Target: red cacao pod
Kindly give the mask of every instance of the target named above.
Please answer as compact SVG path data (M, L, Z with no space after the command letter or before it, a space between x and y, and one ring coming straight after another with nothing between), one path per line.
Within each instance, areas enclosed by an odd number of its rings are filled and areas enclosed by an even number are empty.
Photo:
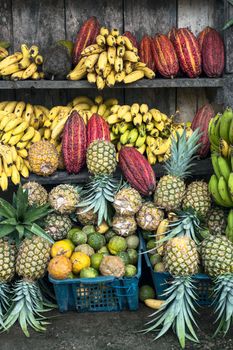
M155 63L152 54L152 44L153 40L152 38L148 36L144 36L140 43L139 50L139 52L140 60L146 64L150 69L154 71L155 67Z
M159 34L157 35L156 35L152 43L152 52L155 63L155 66L161 75L167 78L173 78L178 74L179 68L179 64L175 49L172 43L166 35Z
M174 43L175 37L175 35L178 29L175 27L173 27L168 33L167 35L169 39L172 43Z
M206 27L199 33L197 38L201 52L202 52L202 48L204 39L206 35L209 31L213 30L213 28L212 28L208 26Z
M77 65L79 61L81 56L81 52L88 46L94 44L96 40L96 37L99 33L100 29L100 25L96 17L93 16L84 22L79 31L77 34L74 45L72 58L73 64L73 65Z
M122 35L128 37L129 41L130 40L134 47L136 47L138 50L138 43L136 37L129 31L127 31Z
M213 108L210 104L206 104L198 110L192 122L192 123L191 127L193 131L199 128L202 134L200 138L199 142L201 145L198 151L198 153L202 159L208 155L210 148L210 142L208 136L208 128L210 120L215 116L215 113Z
M110 141L110 132L108 124L101 116L96 113L94 113L87 123L87 147L94 141L98 139L109 141Z
M122 147L119 153L119 164L121 169L124 176L130 184L134 188L144 195L150 195L154 192L156 184L155 174L151 166L145 157L136 149L132 147Z
M194 35L189 29L185 28L181 28L176 31L174 41L174 45L179 61L182 71L191 78L197 78L201 73L201 54L198 42Z
M212 30L208 32L205 36L203 43L202 49L203 69L203 70L208 77L220 77L222 74L224 69L225 63L225 56L224 43L220 35L216 30L212 29Z
M62 144L62 149L64 160L65 166L68 172L69 173L73 173L77 174L85 164L87 144L86 131L86 127L83 118L75 111L73 111L68 119L66 123L63 131Z

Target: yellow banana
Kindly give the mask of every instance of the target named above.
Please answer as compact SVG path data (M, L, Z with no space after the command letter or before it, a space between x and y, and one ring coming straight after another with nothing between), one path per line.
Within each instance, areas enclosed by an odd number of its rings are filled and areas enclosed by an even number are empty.
M21 101L19 102L18 102L15 108L14 113L16 116L16 117L21 118L26 105L25 102Z
M144 144L146 143L142 144L142 146L138 147L137 150L142 154L144 154L146 150L146 144Z
M35 58L35 63L38 65L42 65L43 63L43 59L42 55L37 55Z
M24 70L28 68L29 67L31 63L31 59L29 57L27 58L23 58L18 64L18 66L20 70Z
M148 299L144 300L145 305L151 308L156 310L160 309L163 304L164 304L164 300L151 299Z
M124 70L122 70L122 71L116 74L115 77L115 81L118 82L122 82L124 79L126 74Z
M103 116L104 119L108 118L108 117L111 113L110 109L106 109L105 114L104 112Z
M144 76L144 72L139 70L137 70L127 75L126 76L124 79L124 83L126 84L134 82L143 78Z
M8 66L1 70L0 73L3 76L10 75L19 71L20 70L22 69L19 68L19 64L18 63L14 63L14 64Z
M153 123L152 123L151 123L151 121L152 119L152 114L149 112L148 112L144 114L143 117L143 122L147 124L149 124L150 123L152 124L152 125L153 127Z
M4 108L4 111L8 113L13 113L14 110L17 104L17 101L11 101L9 102L8 102Z
M116 46L116 38L112 35L111 34L106 37L106 41L107 45L113 47L111 46Z
M113 87L115 84L115 74L114 70L112 70L109 75L108 75L106 79L106 83L108 87Z
M154 71L147 67L142 68L141 69L144 73L145 77L149 79L153 79L155 76L155 75Z
M120 107L121 106L117 104L111 107L111 111L113 114L118 113L118 111Z
M139 113L140 109L140 105L138 103L134 103L131 107L131 110L130 108L132 116L134 117Z
M149 108L147 104L141 104L140 107L140 113L143 114L147 113L149 110Z
M106 38L109 34L109 30L105 27L101 27L100 30L100 35L104 36Z
M40 73L36 71L36 72L33 73L31 77L33 81L34 80L40 80L41 79L40 74Z
M133 117L130 111L127 112L123 115L122 120L123 120L128 123L132 121L133 119Z
M29 127L29 123L26 121L22 121L24 122L20 122L22 123L20 124L13 130L12 135L16 135L21 134Z
M161 221L157 229L155 236L156 236L156 240L157 242L163 239L164 238L166 233L167 233L169 224L169 220L167 219L165 219ZM157 248L157 251L159 255L163 255L164 248L162 243L162 245Z
M150 109L150 111L149 111L152 115L153 120L158 123L162 121L162 116L159 110L155 109Z
M55 140L61 133L63 130L65 124L68 118L68 116L59 121L55 128L53 129L51 134L51 138Z
M106 51L102 52L99 56L97 65L98 65L99 70L103 73L106 67L108 60L108 55Z
M146 142L146 135L142 136L139 135L135 143L135 146L138 148L142 147Z
M19 149L17 152L19 156L23 158L27 158L28 157L28 153L26 149Z
M108 48L107 55L108 61L111 66L114 66L116 55L116 47L114 46L109 46Z
M23 166L24 165L23 160L21 157L21 155L20 157L17 152L17 155L17 156L15 164L18 171L21 171Z
M22 149L26 148L29 142L30 141L19 141L16 145L17 151L18 149Z
M115 28L113 29L112 29L110 34L116 38L119 36L119 30Z
M9 54L7 49L1 46L0 47L0 60L2 60L8 56Z
M96 84L98 89L100 90L104 89L105 85L105 80L100 76L98 76L97 79Z
M56 106L52 108L49 113L49 120L52 122L59 113L62 107L63 106Z
M0 159L0 177L3 171L3 161L1 156ZM1 181L1 180L0 179L0 181Z
M130 41L128 37L124 36L123 35L124 43L124 44L128 50L133 50L133 45L131 41Z
M41 105L37 105L34 107L36 107L41 110L46 117L49 118L49 111L50 113L49 109Z
M93 84L96 83L97 77L96 73L88 73L87 75L87 79L89 83Z
M15 146L11 146L10 148L12 157L12 160L15 164L16 162L17 156L17 152Z
M164 122L162 121L160 122L155 122L154 125L160 132L164 130L165 126Z
M44 139L49 140L51 136L51 129L47 128L46 128L44 132Z
M92 44L87 47L81 52L81 56L87 56L98 53L99 54L103 52L104 50L105 49L101 47L97 44Z
M100 34L99 35L98 34L96 38L96 42L100 47L104 47L106 43L106 41L105 36L104 36Z
M122 105L118 110L117 114L118 114L119 119L122 119L126 113L130 111L130 106L128 105Z
M94 67L98 60L100 55L98 54L94 54L89 56L88 56L86 60L85 59L85 64L86 68L90 69Z
M42 128L38 129L39 134L40 133L42 139L44 136L45 128L44 127L40 127Z
M96 114L98 110L98 106L97 105L93 105L90 110L92 114L93 113L94 114L95 112Z
M39 54L39 50L38 46L34 45L32 45L29 50L30 56L34 58Z
M21 60L23 56L23 54L21 52L18 52L14 53L14 54L7 57L0 62L0 71L9 66L10 65L14 64Z
M67 77L68 80L79 80L83 78L87 74L87 70L86 66L84 66L79 69L80 70L75 70L75 69L68 74Z
M125 61L129 61L130 62L135 63L139 61L139 56L137 55L132 51L125 51L124 57L123 57Z
M140 113L136 113L138 114L133 118L133 124L136 126L140 126L142 123L142 115Z
M72 102L72 106L69 107L71 107L81 103L86 103L90 105L91 106L95 105L93 104L95 103L91 100L93 99L91 99L86 96L79 96L75 98L74 98Z
M30 120L34 113L34 109L32 105L28 103L26 104L25 113L25 120L30 122Z
M10 177L12 172L12 165L8 165L4 157L3 158L3 165L4 171L7 177Z
M14 119L13 118L8 120L10 121L5 125L4 129L4 133L5 131L6 133L12 130L18 126L23 121L22 118L18 118Z
M4 109L9 102L10 101L3 101L1 102L0 103L0 111L4 111Z
M30 54L28 46L26 44L22 44L21 46L21 50L22 52L23 58L30 58Z
M18 185L20 182L20 175L18 170L16 166L16 165L13 164L12 166L11 181L12 181L14 185Z
M8 178L5 172L3 171L1 175L0 182L0 186L2 190L2 191L6 191L8 188Z
M23 164L25 164L25 166L29 169L27 170L31 171L31 169L29 161L27 159L23 159Z
M128 61L125 61L124 66L125 64L125 71L127 75L133 72L133 66L132 62Z
M123 58L118 56L115 58L114 66L115 72L118 73L122 72L123 68Z
M118 46L117 49L117 55L118 57L122 57L122 59L125 53L125 46L121 45L123 46Z
M0 123L0 130L4 130L5 126L9 123L8 122L15 119L15 115L11 113L9 114L5 117L4 116Z
M13 81L23 80L22 79L24 71L25 70L20 70L12 74L11 75L10 79Z
M118 100L115 98L110 98L106 100L105 99L104 103L107 107L111 107L118 104Z
M169 150L171 143L171 138L167 138L169 139L163 140L162 144L156 147L152 147L152 151L155 156L157 155L161 155L165 153Z
M23 165L21 172L20 170L21 175L25 178L28 178L29 176L29 168L25 165Z
M5 132L2 137L1 140L2 143L4 144L8 144L9 141L12 135L12 131L7 131L9 132Z
M108 124L110 124L110 125L118 123L120 120L120 119L117 114L111 114L107 119Z
M37 65L35 63L31 63L28 67L24 72L22 76L22 79L25 80L31 77L37 70Z
M23 135L23 132L20 133L12 136L11 137L8 143L8 144L12 146L16 145L21 139Z
M157 158L152 152L149 146L148 145L146 149L147 157L148 161L150 165L154 165L156 163L157 159Z
M97 113L102 116L103 116L107 108L108 107L104 104L101 104L100 106L99 104L98 111Z

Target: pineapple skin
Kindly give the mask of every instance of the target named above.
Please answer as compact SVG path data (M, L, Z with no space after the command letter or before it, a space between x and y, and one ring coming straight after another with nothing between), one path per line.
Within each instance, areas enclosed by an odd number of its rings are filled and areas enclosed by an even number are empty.
M38 183L36 182L28 182L22 186L23 189L27 189L28 191L28 201L30 206L41 206L46 204L48 200L48 194L45 188Z
M111 174L115 171L117 163L116 158L116 152L115 147L111 142L103 140L96 140L91 143L87 150L86 159L87 163L87 167L90 173L97 175L100 174Z
M5 239L0 239L0 283L6 283L10 281L14 277L15 271L16 251L16 247L7 240Z
M220 235L225 233L227 222L224 212L221 208L215 207L216 208L211 208L208 213L207 216L206 224L209 229L211 234L216 235L220 234Z
M56 210L57 213L64 214L68 214L68 215L72 213L76 210L76 204L77 206L79 200L79 196L77 192L73 186L66 184L62 184L53 188L49 194L49 202L52 208Z
M136 219L138 226L144 230L155 231L158 227L160 223L163 219L164 217L164 213L161 209L157 208L155 204L152 202L145 202L139 211L136 216Z
M210 209L211 205L211 199L210 194L208 190L208 185L206 182L200 181L193 181L187 188L186 193L184 197L183 204L183 209L191 208L194 209L197 214L198 215L205 218Z
M115 195L113 205L117 213L123 216L131 216L136 214L140 209L142 205L142 200L141 196L138 191L133 188L123 188Z
M86 225L95 225L97 222L97 215L98 214L94 213L94 210L90 210L86 212L82 212L84 211L84 208L78 208L76 212L76 215L78 220L81 224L85 226Z
M50 214L45 220L45 230L55 241L65 239L68 233L68 232L72 227L72 222L69 217L68 215L61 215L54 213L55 214Z
M55 146L48 141L42 141L36 142L30 147L29 152L29 161L32 172L33 172L38 175L43 176L48 176L52 174L56 171L58 167L59 157L56 149Z
M134 216L122 216L117 214L113 217L112 224L112 228L115 233L120 236L127 237L134 234L135 233L137 228L137 224L134 218Z

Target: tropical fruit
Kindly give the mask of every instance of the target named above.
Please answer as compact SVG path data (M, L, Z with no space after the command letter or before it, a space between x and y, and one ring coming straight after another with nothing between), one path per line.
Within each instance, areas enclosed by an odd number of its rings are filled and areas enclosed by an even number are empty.
M90 257L95 253L94 249L89 245L87 244L80 244L82 245L78 245L75 249L75 252L80 252Z
M87 242L87 234L80 229L80 230L77 231L73 233L72 238L71 237L72 242L76 245L86 244Z
M103 254L99 253L96 253L92 255L90 259L91 259L91 267L95 268L93 269L99 270L100 265L103 258Z
M115 236L110 239L110 240L107 247L111 254L116 255L120 252L125 251L127 248L127 244L125 238L117 236Z
M52 257L58 256L59 255L63 255L69 258L70 258L72 254L75 247L71 240L67 239L66 239L54 243L51 249L50 253Z
M103 235L102 235L98 233L93 233L88 236L88 244L96 251L97 251L103 247L105 245L106 241Z
M65 279L70 277L72 272L72 264L69 258L68 258L64 255L58 255L51 259L48 265L48 272L51 277L55 279Z
M155 264L154 267L154 272L161 272L159 273L164 272L166 271L165 265L161 262L159 262Z
M142 199L138 191L133 188L128 187L124 188L123 188L115 194L113 205L117 213L123 216L132 216L138 212L141 207L142 203Z
M202 52L203 43L205 38L206 34L212 30L214 29L208 26L204 28L198 35L197 39L199 44L200 50Z
M150 69L154 71L155 67L155 63L152 54L152 43L153 39L150 36L146 35L142 38L142 39L139 46L139 54L141 62L145 63Z
M129 256L129 258L130 264L135 265L137 264L138 260L138 254L136 250L134 249L128 249L127 252Z
M92 209L86 211L82 208L78 208L76 212L76 215L78 220L81 224L85 226L86 225L92 225L97 223L97 214L93 212L95 211Z
M96 278L98 276L98 272L95 268L91 267L86 267L88 268L83 268L80 273L80 278Z
M207 221L206 219L207 226L211 234L216 235L220 235L224 233L227 225L227 222L224 211L220 208L218 207L214 207L210 209L207 215Z
M116 160L116 153L114 145L111 142L103 140L96 140L90 144L87 150L87 165L89 172L96 175L101 174L111 174L115 171L117 163Z
M45 188L38 183L33 181L29 181L22 186L23 189L27 190L28 194L28 201L30 206L37 206L35 207L41 206L46 204L48 200L48 194Z
M122 251L118 253L117 256L121 258L125 265L125 266L129 264L130 263L130 259L128 253L126 251Z
M106 234L105 235L106 242L108 243L110 240L112 238L117 235L116 234L113 230L108 230Z
M30 148L28 153L28 157L31 170L33 172L37 175L44 176L48 176L52 174L57 170L58 166L58 153L54 145L48 141L43 140L41 141L35 142Z
M137 226L134 216L124 216L116 214L115 214L112 221L112 228L115 233L121 236L126 237L132 235L136 232Z
M147 299L154 299L155 297L155 293L153 288L149 285L144 285L140 287L139 292L139 297L140 301L144 302Z
M161 262L162 262L162 258L161 255L160 255L157 253L156 253L152 255L151 254L150 259L151 265L153 266L158 263Z
M67 235L67 239L71 240L72 242L72 237L75 232L82 232L82 229L79 227L72 227L74 228L70 229Z
M197 214L198 215L204 218L205 218L211 206L211 199L207 183L203 181L195 181L188 185L184 198L182 206L183 206L183 209L192 208Z
M208 77L220 77L222 74L224 69L225 63L225 51L224 44L223 40L220 35L216 30L212 29L205 36L202 46L202 54L203 66L203 70Z
M149 254L154 254L156 252L156 248L157 244L155 239L151 239L147 242L146 247L147 249Z
M155 62L155 66L158 71L161 75L162 76L166 78L175 78L179 71L179 64L175 49L172 43L169 38L165 35L161 34L159 34L155 36L155 37L152 44L152 54Z
M140 193L144 195L150 195L153 193L156 184L155 179L155 175L153 170L151 166L147 160L136 148L130 147L122 147L119 153L119 164L123 174L132 187L136 189ZM140 169L140 172L137 170Z
M94 113L88 121L87 126L87 146L88 146L94 141L99 140L103 140L110 141L110 133L108 123L105 121L103 117L96 113Z
M125 277L132 277L136 275L137 273L137 268L133 265L129 264L125 266Z
M103 222L96 227L96 232L100 233L101 234L105 234L109 229L109 225L105 222L107 221L101 221Z
M9 240L5 239L0 239L0 264L1 268L0 273L0 285L3 283L9 282L14 277L15 271L16 250L16 249L13 243L12 245Z
M96 231L94 225L87 224L89 225L85 225L82 229L82 231L86 233L88 237L90 234L97 232Z
M170 41L174 44L175 37L176 31L177 33L178 28L174 27L172 27L170 31L169 31L167 35Z
M130 235L132 236L126 237L126 241L128 249L137 249L139 245L140 239L139 241L139 237L135 235Z
M53 188L49 194L49 202L52 208L56 210L56 212L60 213L61 214L69 214L73 213L76 209L76 205L77 205L79 200L79 196L77 190L71 185L66 184L62 184Z
M99 249L97 253L103 254L101 255L103 256L110 255L110 253L107 247L106 246L102 247L100 250Z
M87 142L86 133L86 127L83 118L76 112L78 111L73 111L67 120L63 130L62 143L62 150L65 167L68 173L72 173L77 174L81 170L85 163L86 155Z
M103 276L113 276L119 278L124 276L125 272L125 266L121 258L117 256L104 256L100 265L100 271Z
M156 230L159 224L163 219L164 218L164 214L162 210L156 207L156 205L152 202L145 202L139 211L136 216L136 219L138 226L144 230Z
M45 222L45 231L56 241L61 240L67 237L68 232L72 227L72 222L69 217L68 215L61 215L54 213L55 214L50 214L46 217Z
M138 43L136 37L129 31L127 31L122 35L128 38L130 40L134 47L138 49Z
M79 252L75 251L72 255L70 259L72 264L72 269L73 273L77 274L84 268L90 267L91 262L90 261L90 257L84 253L83 252Z

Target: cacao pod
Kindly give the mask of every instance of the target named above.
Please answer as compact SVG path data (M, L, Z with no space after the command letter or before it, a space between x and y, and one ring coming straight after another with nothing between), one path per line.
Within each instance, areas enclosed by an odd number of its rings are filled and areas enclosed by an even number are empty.
M154 71L155 67L155 63L152 54L152 43L153 39L152 38L148 36L144 36L140 43L139 52L140 60L147 65L150 69Z
M214 28L212 28L208 26L206 27L199 33L197 38L201 52L202 52L202 48L204 39L207 33L213 29Z
M63 131L62 144L62 149L65 166L68 173L72 173L77 174L85 164L87 144L86 133L86 127L83 118L79 115L77 111L73 111L68 119L66 123Z
M108 124L101 116L95 113L94 113L87 123L87 147L94 141L98 139L109 141L110 141L110 132Z
M136 37L129 31L127 31L122 35L128 37L129 41L130 40L134 47L138 49L138 43Z
M132 147L128 147L124 146L126 147L122 147L119 153L119 164L121 169L124 176L131 186L135 188L137 191L146 196L150 195L154 192L156 184L155 174L151 166L145 157L136 149Z
M152 43L152 54L155 62L155 66L161 75L167 78L173 78L178 74L179 68L179 64L175 49L172 43L166 35L159 34L157 35L156 35Z
M181 28L176 31L174 41L174 45L182 71L190 78L194 78L198 77L201 73L201 54L198 42L194 35L189 29L185 28Z
M219 77L222 75L224 68L225 64L225 60L224 43L220 35L216 30L212 29L212 30L208 32L205 36L203 43L202 49L203 69L203 70L208 77Z
M74 45L72 58L73 64L73 65L77 65L79 61L81 56L81 52L88 46L94 44L96 40L96 37L99 33L100 29L100 25L96 17L93 16L84 22L79 31L77 34Z
M176 33L178 29L175 27L173 27L168 33L167 35L170 41L174 44L175 36Z
M210 142L208 136L208 128L210 120L215 116L215 113L213 107L209 104L205 104L207 105L202 106L197 112L192 122L191 128L193 131L199 128L202 134L199 140L199 142L201 145L198 151L198 153L202 159L208 155L210 148Z

